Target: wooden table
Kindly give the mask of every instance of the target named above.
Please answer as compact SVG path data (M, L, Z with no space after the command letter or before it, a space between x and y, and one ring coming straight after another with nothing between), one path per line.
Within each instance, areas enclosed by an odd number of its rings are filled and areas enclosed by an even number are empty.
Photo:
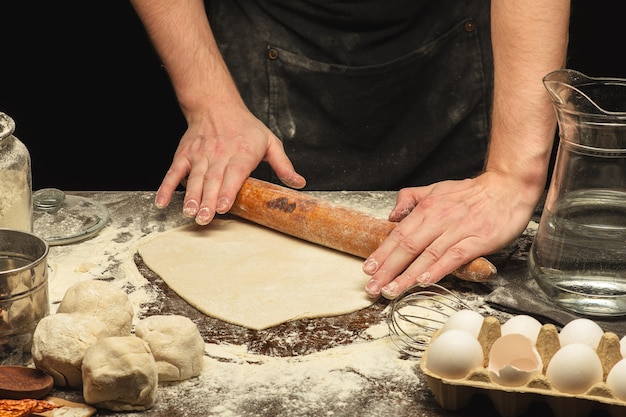
M152 409L142 412L113 413L102 409L97 415L174 417L179 416L312 416L385 416L404 417L499 416L487 398L477 396L467 408L457 411L443 410L436 402L418 368L418 359L399 352L389 339L386 321L389 310L388 302L381 300L365 310L339 317L295 321L261 331L249 330L208 317L193 308L167 287L161 279L146 267L134 249L139 241L148 235L189 223L181 214L183 193L178 193L167 209L160 210L153 207L154 192L67 192L91 198L104 204L110 212L111 222L95 237L75 244L50 247L49 262L51 267L50 290L51 314L55 311L68 286L83 279L106 279L125 289L136 307L136 320L155 314L181 314L191 318L198 327L206 343L205 368L200 377L176 383L159 384L157 402ZM385 218L395 200L394 192L329 192L314 195ZM466 297L479 304L489 291L484 285L445 279ZM81 392L55 389L51 395L82 402ZM544 405L536 404L524 416L552 415ZM499 268L511 259L510 248L492 258Z

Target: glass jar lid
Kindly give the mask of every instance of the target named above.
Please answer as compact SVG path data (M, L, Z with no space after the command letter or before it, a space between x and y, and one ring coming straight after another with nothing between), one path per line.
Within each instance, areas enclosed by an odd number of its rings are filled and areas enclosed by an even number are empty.
M87 239L95 235L108 224L110 217L107 207L92 199L75 195L67 195L63 191L53 188L44 188L33 193L33 232L47 241L49 245L60 245L73 243Z

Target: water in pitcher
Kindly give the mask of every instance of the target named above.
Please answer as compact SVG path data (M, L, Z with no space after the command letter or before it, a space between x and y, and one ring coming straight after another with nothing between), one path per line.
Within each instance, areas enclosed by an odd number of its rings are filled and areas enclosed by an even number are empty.
M557 305L577 313L594 316L626 316L626 80L613 78L592 78L571 70L558 70L544 77L544 83L553 100L557 115L560 140L553 173L538 231L529 254L529 267L532 275L539 286Z
M603 316L622 315L626 310L626 191L593 189L577 191L561 199L554 211L546 210L543 214L538 232L529 257L531 272L540 287L558 304L570 310L585 314Z

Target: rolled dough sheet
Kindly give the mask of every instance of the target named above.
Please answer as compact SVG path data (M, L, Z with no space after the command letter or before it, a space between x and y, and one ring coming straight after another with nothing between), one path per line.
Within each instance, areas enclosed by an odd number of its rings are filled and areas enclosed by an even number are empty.
M205 314L244 327L259 330L297 319L336 316L356 311L370 306L373 302L365 293L364 287L368 278L362 271L362 259L295 238L243 220L235 219L215 219L207 226L186 226L165 232L140 242L137 249L147 267L161 277L170 288L186 301Z

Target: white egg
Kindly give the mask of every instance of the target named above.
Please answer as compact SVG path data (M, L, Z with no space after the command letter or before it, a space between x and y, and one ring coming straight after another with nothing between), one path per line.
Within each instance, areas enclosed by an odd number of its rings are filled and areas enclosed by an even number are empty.
M481 314L473 310L464 309L455 312L445 322L441 330L443 332L450 330L462 330L471 334L473 336L477 338L483 323L484 318Z
M500 336L494 343L490 349L489 358L488 370L493 381L501 385L508 386L520 386L529 381L532 376L542 371L543 366L541 358L531 339L524 335L516 333Z
M526 336L534 343L536 343L537 338L542 326L541 322L533 317L526 315L516 315L507 320L501 327L501 335L514 334L520 334Z
M603 335L604 331L596 322L586 318L578 318L569 322L563 327L559 333L559 337L560 345L563 346L573 343L585 343L595 350L598 346L599 342Z
M597 383L602 382L603 376L603 368L599 357L595 350L585 343L572 343L560 348L553 356L548 365L546 372L546 377L555 389L564 393L575 394L585 393L590 387Z
M464 377L473 369L477 367L482 366L484 357L483 351L481 346L477 339L464 330L453 329L442 333L432 342L428 349L428 353L426 359L426 367L435 374L443 378L454 379L460 379Z
M626 401L626 359L622 359L614 365L609 372L607 376L606 383L616 397L622 400Z

